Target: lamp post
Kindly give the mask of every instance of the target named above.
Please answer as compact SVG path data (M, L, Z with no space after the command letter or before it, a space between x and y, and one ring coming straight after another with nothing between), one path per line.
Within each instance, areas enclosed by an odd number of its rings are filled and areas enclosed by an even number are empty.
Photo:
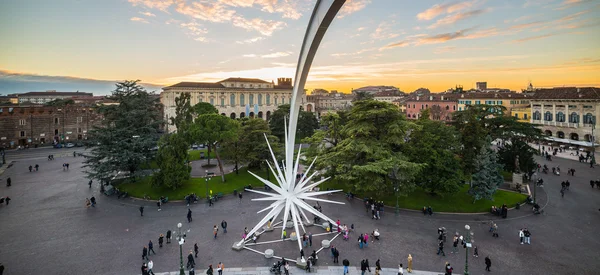
M206 196L207 200L210 199L209 194L209 192L208 183L210 179L210 175L212 175L215 173L209 173L208 170L205 170L206 175L205 179L206 183Z
M465 236L465 240L466 246L465 244L466 249L465 268L464 275L469 275L468 268L468 259L469 255L468 248L471 247L471 237L473 233L470 231L470 227L468 224L464 226L467 231L467 235Z
M538 175L539 174L535 173L532 175L534 176L533 185L534 190L533 195L533 200L534 204L536 203L537 183L538 179Z
M181 230L182 224L180 223L177 224L178 230L178 237L180 252L180 275L185 275L185 273L183 265L182 246L184 242L184 240L185 234L182 235Z
M389 175L390 179L395 183L394 187L394 191L396 196L396 203L395 214L398 215L399 213L399 182L401 179L399 173L399 168L398 166L394 166L391 171Z

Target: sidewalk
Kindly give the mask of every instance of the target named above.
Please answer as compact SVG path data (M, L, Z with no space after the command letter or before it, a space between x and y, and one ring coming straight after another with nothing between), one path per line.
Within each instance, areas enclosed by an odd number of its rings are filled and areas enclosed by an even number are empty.
M236 268L229 268L225 267L223 274L226 275L270 275L269 267L258 267ZM343 275L343 266L318 266L310 270L310 274L329 275ZM444 271L438 272L434 272L413 270L412 273L408 273L404 266L404 274L425 275L443 275ZM383 268L380 274L385 275L397 275L399 269ZM307 272L299 268L293 267L295 268L290 268L290 274L296 274L300 273L304 274L308 274ZM349 268L349 274L361 274L360 268L351 266ZM179 275L179 271L172 271L174 272L154 273L157 275ZM196 269L195 274L201 275L206 274L206 267L201 269ZM370 275L375 273L374 262L371 271ZM216 268L213 266L214 274L217 274ZM189 273L186 268L185 273L186 275ZM282 267L282 274L284 274Z
M554 157L558 157L566 159L574 160L575 161L579 161L579 157L574 154L578 151L577 150L573 150L566 148L565 150L564 147L562 152L557 152L556 156L552 156ZM553 150L552 152L551 148L559 148L555 146L553 147L552 147L548 145L543 145L539 146L537 144L529 143L530 146L536 150L541 149L542 146L544 147L545 151L551 154L552 155ZM596 161L600 160L600 149L596 149L595 155L596 157ZM579 154L583 154L585 156L586 153L584 152L579 151ZM589 166L589 161L588 164Z

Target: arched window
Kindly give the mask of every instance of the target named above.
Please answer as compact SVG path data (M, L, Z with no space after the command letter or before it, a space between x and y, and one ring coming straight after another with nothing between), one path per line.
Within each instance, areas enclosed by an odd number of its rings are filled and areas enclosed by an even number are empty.
M249 102L250 106L253 106L254 104L254 96L255 95L251 94L249 96Z
M583 116L583 123L586 124L594 124L594 118L592 114L593 113L587 113L587 114Z
M230 97L230 104L231 106L235 106L235 94L231 94Z
M552 121L553 117L552 118L552 113L548 111L547 111L544 116L544 120L547 121Z
M446 109L447 110L449 110L449 106L447 104Z
M533 114L533 120L541 120L541 113L539 111L535 111Z
M565 114L562 112L558 112L556 115L556 121L559 122L565 122Z
M262 94L259 94L258 97L258 105L261 106L262 106Z
M270 105L271 104L270 101L270 94L267 94L266 97L266 105Z
M579 123L580 119L579 115L575 112L573 112L570 114L569 121L571 123Z
M245 96L244 94L240 94L240 106L244 106L245 104Z

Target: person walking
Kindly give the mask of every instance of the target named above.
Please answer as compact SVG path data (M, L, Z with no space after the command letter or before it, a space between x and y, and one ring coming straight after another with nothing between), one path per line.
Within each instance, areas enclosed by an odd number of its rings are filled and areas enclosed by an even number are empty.
M156 275L153 272L153 262L151 259L147 264L148 273L152 275Z
M10 177L8 177L6 181L7 182L6 186L9 187L11 186L11 183L12 181Z
M520 244L522 245L524 241L524 234L523 229L520 229L519 232Z
M368 247L368 243L369 235L370 234L366 233L363 235L364 241L364 246L367 247Z
M89 208L91 204L90 200L87 198L86 197L85 206L87 208Z
M453 239L453 248L451 252L452 253L457 253L458 251L457 244L458 246L459 239L458 235L455 235Z
M412 273L412 263L413 259L411 254L409 254L407 260L407 271L408 273Z
M149 256L150 252L154 253L154 255L156 254L154 250L153 249L153 244L151 240L149 240L148 247L148 254Z
M11 199L11 198L7 196L5 199L6 206L7 205L9 205L9 203ZM1 272L0 274L1 275Z
M91 205L93 207L95 207L96 203L96 199L93 195L90 199Z
M144 208L144 206L140 206L139 209L141 216L143 216Z
M309 232L308 237L309 242L309 246L312 247L312 234L313 233Z
M188 255L187 260L186 267L189 269L193 269L195 266L195 262L193 254L192 256L192 251L190 251Z
M209 266L206 272L207 275L213 275L213 269L212 265L209 265Z
M444 256L445 256L444 249L444 245L443 241L439 241L437 255L441 254L440 253Z
M445 275L452 275L453 269L449 263L450 262L446 262L445 271Z
M142 259L149 260L148 257L148 249L145 245L143 248L142 255Z
M366 269L367 271L366 266L364 258L362 261L361 259L360 267L361 271L361 275L365 275Z
M161 211L161 201L160 198L157 202L158 211Z
M376 268L375 268L376 270L375 275L379 275L381 271L380 259L379 258L376 262Z
M29 167L29 172L32 172L33 168L33 167L31 164Z
M188 223L191 223L192 221L192 213L191 209L188 209L187 217Z
M404 273L403 268L403 264L399 264L399 266L398 275L403 275Z
M349 273L348 268L350 264L348 259L344 259L343 262L344 269L343 271L343 275L347 274Z
M214 239L218 238L217 237L218 232L218 228L215 224L213 228Z
M333 263L339 263L339 252L337 248L334 248L333 254L334 260L333 258Z
M241 191L238 196L239 196L239 201L241 204L242 200L242 196L243 198Z
M492 271L490 270L491 264L491 260L488 255L487 257L486 255L485 262L486 267L485 270L488 271Z
M362 233L358 238L359 246L360 250L361 249L363 248L364 238Z
M147 263L143 263L142 268L141 266L142 275L149 275L148 270Z
M217 269L218 275L222 275L222 273L224 270L224 264L221 262L219 262L217 266Z
M39 166L37 163L35 166L35 171L37 172L39 170Z
M478 258L478 247L476 246L474 246L474 255L473 256Z
M162 248L163 247L164 235L162 234L160 234L158 240L159 244L159 248Z
M227 233L227 223L224 219L221 223L221 227L223 228L223 232L224 234Z
M194 255L196 259L197 257L197 256L199 252L199 247L197 243L197 241L194 245Z
M496 223L493 224L492 236L497 238L499 237L498 232L498 227Z
M167 244L172 242L171 241L172 234L171 230L168 230L166 234L166 242Z
M288 262L286 262L284 266L284 269L285 275L289 275L289 271L290 267ZM240 203L241 201L241 193L240 195Z
M530 244L530 237L531 235L528 229L526 227L523 232L524 236L524 242L528 244Z
M92 185L92 181L91 179L88 183L89 188L91 189Z

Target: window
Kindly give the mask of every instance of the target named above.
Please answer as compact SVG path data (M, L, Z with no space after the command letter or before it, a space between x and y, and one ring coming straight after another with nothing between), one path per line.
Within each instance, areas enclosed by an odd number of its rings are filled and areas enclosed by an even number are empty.
M244 106L245 104L245 96L246 95L242 94L240 96L240 106Z
M282 104L285 104L285 97L282 97Z
M230 97L230 104L231 106L235 106L235 94L231 94Z
M259 94L258 97L258 105L261 106L262 106L262 94Z
M569 117L569 122L572 123L579 123L579 116L576 112L572 112L570 116Z
M453 106L453 110L456 111L456 106Z
M592 114L593 113L587 113L587 114L583 116L583 123L586 124L594 124L594 118ZM585 109L585 106L584 107Z
M517 112L516 114L515 112L514 117L518 119L519 117Z
M223 97L221 97L221 107L224 107L225 105L225 98Z
M210 104L213 105L214 105L214 98L210 98Z
M539 111L535 111L533 114L533 120L541 120L541 113Z
M54 130L54 135L57 136L59 135L59 130L57 129Z
M275 96L274 101L275 105L278 106L278 98L276 97Z
M528 119L528 117L527 113L524 113L523 116L524 119Z
M254 105L254 96L255 95L251 94L249 96L249 102L250 106Z
M20 119L19 121L19 125L23 126L26 125L26 120L24 119Z
M83 119L82 117L77 117L77 123L82 123Z
M565 116L563 112L558 112L556 116L556 121L559 122L565 122Z
M78 133L82 133L82 128L77 128Z
M59 118L54 118L54 124L59 124Z
M270 96L268 93L266 96L266 105L270 105L271 104L270 101Z
M478 105L480 104L480 101L475 101L475 104Z
M447 110L449 110L449 106L447 104L446 109Z
M497 101L497 105L502 105L502 101Z
M548 111L547 111L544 116L544 120L547 121L552 121L553 117L552 113Z
M20 137L25 137L26 136L26 132L24 131L20 131Z
M459 107L459 111L462 111L462 107Z

